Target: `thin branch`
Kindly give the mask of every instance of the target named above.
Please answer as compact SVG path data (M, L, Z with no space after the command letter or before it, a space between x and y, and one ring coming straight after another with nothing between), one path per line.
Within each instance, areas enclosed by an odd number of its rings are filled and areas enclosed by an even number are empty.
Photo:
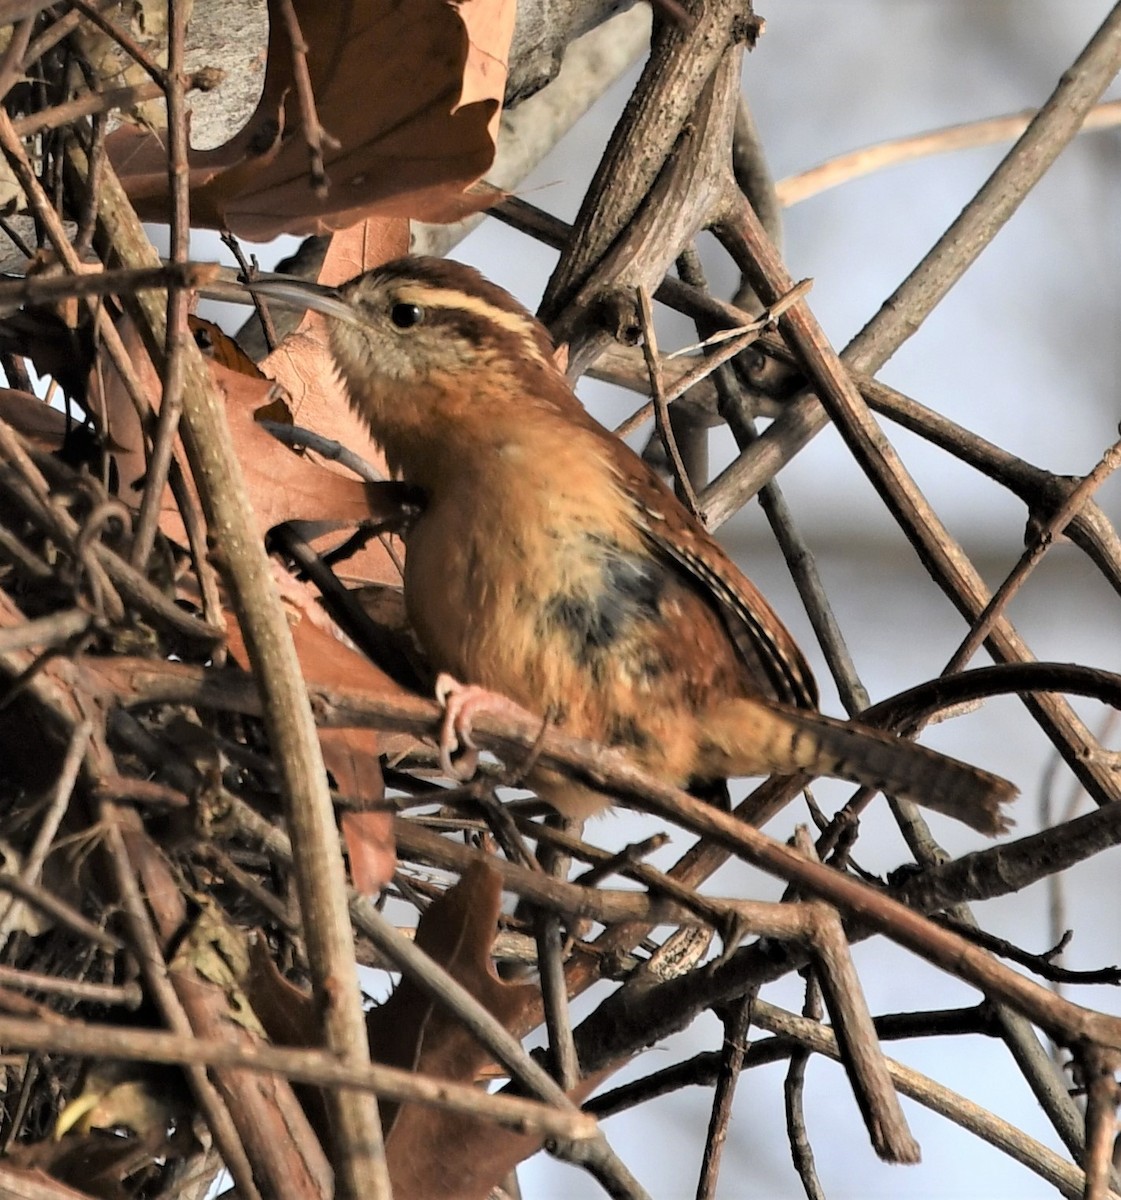
M1034 533L1026 550L976 619L967 637L951 657L943 673L950 674L960 670L970 659L988 635L1011 599L1022 586L1054 541L1094 493L1116 469L1121 462L1121 441L1117 441L1107 450L1095 468L1070 491L1064 501Z
M251 663L265 698L265 722L283 782L286 812L296 849L294 860L310 963L330 1048L360 1065L370 1060L346 901L345 879L323 759L292 638L259 535L242 469L233 453L225 411L202 356L192 342L183 346L184 379L183 400L187 451L212 531L219 531L222 556ZM337 1180L341 1198L389 1197L380 1124L373 1099L347 1090L328 1094L337 1136L354 1149L355 1175ZM154 267L155 255L115 174L106 163L99 218L124 263ZM137 296L135 310L150 353L158 354L166 335L166 312ZM80 152L71 147L71 159L82 174Z
M295 8L291 0L279 0L279 12L288 36L292 57L292 72L300 115L301 130L308 149L310 182L314 194L322 199L327 196L330 186L324 163L324 148L337 151L342 144L324 129L319 120L307 59L309 48L303 36Z
M160 518L161 504L174 450L181 413L184 382L184 345L192 339L187 323L191 297L188 290L171 285L167 292L164 355L161 371L160 408L145 477L145 483L129 561L138 569L144 569L152 550ZM168 187L171 198L170 255L173 264L182 267L188 260L190 229L188 143L183 64L188 6L187 0L168 0L168 65L165 75L168 153ZM92 160L89 175L93 178Z
M803 1099L806 1068L810 1057L808 1050L797 1048L792 1051L783 1089L788 1139L793 1164L808 1200L825 1200L825 1194L822 1190L806 1125ZM819 989L811 976L807 981L802 1016L819 1025L823 1016Z
M723 1149L726 1142L732 1114L732 1104L746 1054L751 1012L755 996L749 993L733 1003L720 1015L723 1023L724 1039L704 1150L701 1172L696 1194L698 1200L715 1200Z
M530 1130L546 1136L581 1140L597 1136L596 1121L572 1107L564 1110L529 1099L486 1094L474 1086L432 1079L412 1072L380 1065L354 1066L341 1061L329 1050L284 1048L261 1044L247 1048L231 1042L92 1022L68 1023L46 1026L40 1021L0 1016L0 1043L8 1048L113 1060L152 1062L280 1074L291 1080L327 1087L363 1089L402 1103L419 1103L490 1121L519 1132Z
M958 124L931 131L888 140L831 158L814 167L782 179L775 186L782 207L790 207L830 189L897 165L942 154L1009 141L1022 136L1040 110L1028 109L1017 113ZM1083 133L1112 128L1121 123L1121 101L1108 101L1090 108L1078 132Z
M642 343L643 352L649 374L651 392L657 430L670 460L678 493L694 516L701 517L695 493L676 441L670 418L659 356L650 298L645 288L640 287L636 290L643 338Z
M901 1064L889 1059L888 1068L894 1083L899 1091L954 1122L1014 1159L1045 1180L1070 1200L1081 1200L1084 1177L1080 1170L1012 1125L958 1094ZM792 1038L813 1051L837 1060L839 1053L833 1033L817 1023L795 1016L762 1001L757 1001L753 1019L756 1024L776 1034ZM1116 1193L1109 1192L1110 1200L1118 1200Z

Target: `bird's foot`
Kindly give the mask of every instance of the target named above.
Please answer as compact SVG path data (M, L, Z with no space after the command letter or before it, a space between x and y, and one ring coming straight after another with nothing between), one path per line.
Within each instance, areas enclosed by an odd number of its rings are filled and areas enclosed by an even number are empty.
M437 701L444 709L438 744L439 763L444 773L451 778L465 780L472 778L477 766L478 750L472 738L472 726L475 715L481 711L499 715L507 715L524 719L530 715L526 710L502 694L480 686L463 684L445 671L437 676L435 691Z

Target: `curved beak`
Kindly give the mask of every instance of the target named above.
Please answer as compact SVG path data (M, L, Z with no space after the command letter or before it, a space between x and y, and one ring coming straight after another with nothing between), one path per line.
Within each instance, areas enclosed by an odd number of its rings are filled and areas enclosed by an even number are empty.
M362 324L361 320L352 307L340 297L337 289L312 282L284 276L258 279L243 285L250 293L295 309L313 311L334 319L353 324Z

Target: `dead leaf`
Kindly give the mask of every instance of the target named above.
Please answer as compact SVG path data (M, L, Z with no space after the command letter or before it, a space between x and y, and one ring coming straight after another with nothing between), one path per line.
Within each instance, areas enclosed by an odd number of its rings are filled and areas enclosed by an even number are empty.
M188 317L188 326L200 350L206 358L228 369L255 379L265 379L264 374L233 338L228 335L215 323L191 314ZM274 420L279 418L270 416Z
M394 814L388 811L373 812L343 812L341 820L341 830L347 850L352 884L359 893L370 896L380 893L392 879L397 867L394 835Z
M365 423L352 410L344 387L338 375L329 347L325 319L316 313L306 313L290 335L260 364L262 372L284 388L290 399L295 423L335 440L385 470L384 460ZM371 219L332 236L317 281L327 286L336 286L408 251L408 222Z
M223 392L233 446L244 470L260 535L288 519L321 522L328 528L346 529L368 519L388 518L396 507L389 492L280 443L260 425L260 418L276 421L281 412L291 411L276 408L279 392L269 379L211 362L216 385ZM146 467L141 426L120 377L106 364L101 405L120 482L120 495L127 503L138 505ZM395 582L400 576L381 543L375 539L347 563L349 576L368 582ZM135 332L126 320L120 329L127 348L136 351L132 361L148 394L158 403L159 382L146 357L140 353ZM160 529L171 541L186 545L186 533L169 488L161 501Z
M503 1026L512 1027L527 1005L535 1003L539 994L536 985L501 982L494 970L491 957L501 899L501 877L487 863L472 864L457 884L429 906L418 925L416 944L482 1003ZM456 1018L405 977L386 1003L371 1011L367 1019L373 1056L379 1061L427 1075L465 1083L477 1080L493 1059ZM476 1160L458 1154L432 1154L432 1147L461 1146L462 1139L479 1135L480 1122L424 1106L382 1104L387 1156L396 1198L484 1196L493 1181L484 1157L479 1174ZM493 1125L485 1127L487 1138L501 1134Z
M307 146L302 136L290 41L275 3L270 2L269 49L262 100L245 128L222 147L189 154L193 222L231 230L251 240L266 241L280 233L309 234L345 228L373 213L430 221L456 220L491 203L494 195L465 193L492 165L515 10L514 0L412 0L407 4L376 0L361 4L335 5L293 0L308 51L307 63L320 124L339 145L323 150L331 189L320 197L309 187ZM167 220L167 167L165 133L122 128L108 138L109 154L142 218Z
M29 440L36 448L51 452L59 450L62 446L67 426L67 420L65 414L49 405L38 396L17 390L0 388L0 418Z
M404 690L382 671L348 644L316 601L314 590L277 566L274 571L288 610L295 647L305 679L310 687L343 690L356 689L374 694L404 695ZM320 742L326 766L342 794L362 804L376 804L385 796L380 768L381 736L376 730L364 728L320 729ZM357 890L370 895L380 891L392 877L397 865L389 811L347 812L342 818L342 831L347 843L353 884ZM246 666L249 658L232 614L227 622L230 633L228 645L232 658ZM401 739L394 740L395 747L402 747Z
M399 217L371 217L333 234L318 275L318 281L328 286L336 286L375 267L408 253L410 238L410 225L407 219Z
M285 979L272 959L266 937L259 931L248 943L247 971L240 983L256 1016L272 1044L288 1047L304 1047L317 1045L322 1035L314 1002L310 994Z
M272 527L287 520L333 521L343 524L362 522L370 513L366 497L367 483L329 470L277 441L258 423L259 412L277 399L274 387L266 380L254 379L215 363L212 368L217 386L222 390L235 450L245 473L257 524L262 536Z
M30 358L39 374L49 376L56 381L66 394L85 407L86 395L86 380L93 357L93 344L90 321L81 321L76 329L70 325L55 311L46 307L25 307L0 319L0 351Z
M248 968L240 983L250 1005L272 1044L285 1047L308 1047L320 1045L322 1034L315 1003L311 995L283 977L271 955L267 941L261 932L248 941ZM328 1146L330 1137L329 1112L322 1089L307 1084L293 1083L293 1090L322 1144Z
M337 792L357 807L352 810L344 810L339 824L346 847L352 885L362 895L376 895L390 882L397 868L392 811L375 808L386 796L379 758L381 735L371 728L326 728L319 731L319 738L326 768L333 778Z

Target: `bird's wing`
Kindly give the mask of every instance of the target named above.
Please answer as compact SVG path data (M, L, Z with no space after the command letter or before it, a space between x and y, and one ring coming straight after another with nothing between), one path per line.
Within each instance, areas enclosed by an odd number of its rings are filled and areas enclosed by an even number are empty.
M657 478L639 461L640 470L625 470L624 485L635 502L635 518L648 544L685 573L717 610L738 653L757 686L777 700L803 708L817 708L817 687L804 656L765 598L739 570L726 553Z

